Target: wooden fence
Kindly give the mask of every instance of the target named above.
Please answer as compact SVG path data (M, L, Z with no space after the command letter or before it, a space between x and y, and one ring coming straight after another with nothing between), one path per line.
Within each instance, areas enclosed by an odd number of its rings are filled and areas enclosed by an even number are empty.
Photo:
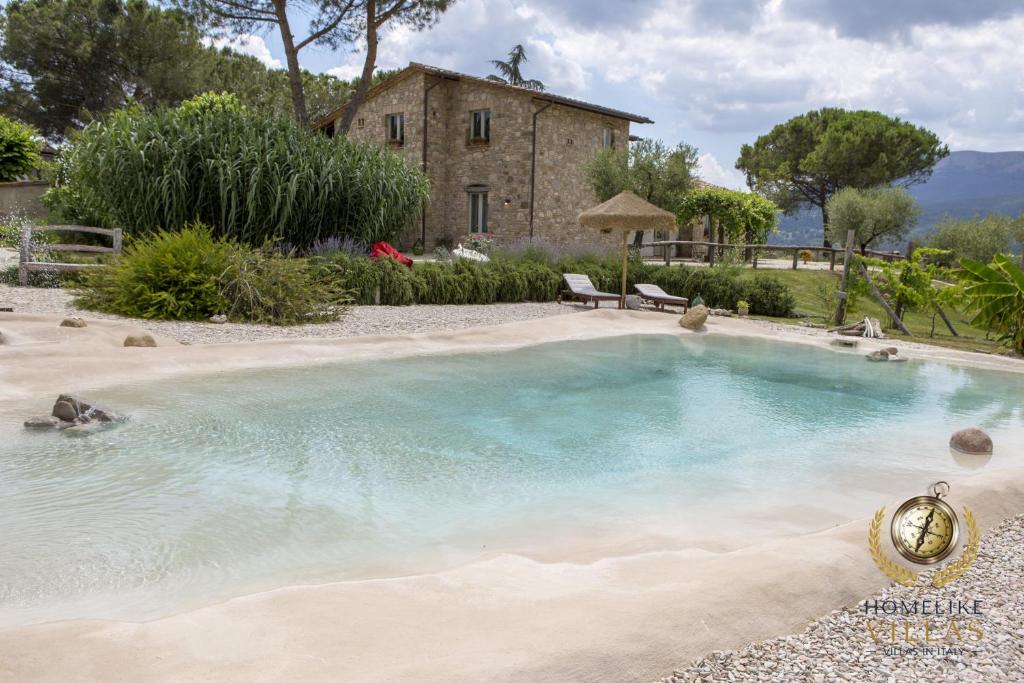
M42 251L49 252L72 252L102 254L119 254L122 249L122 229L107 229L89 226L67 225L45 225L35 226L27 225L22 229L19 260L19 285L27 286L30 272L51 271L74 271L99 266L94 263L67 263L33 260L34 252ZM63 243L36 243L33 238L34 234L46 232L90 233L109 237L112 243L111 247L91 245Z
M694 241L666 240L653 242L643 245L657 248L662 246L662 253L666 265L670 265L674 259L685 260L693 260L693 258L678 257L674 256L675 248L681 246L702 247L704 252L698 260L706 260L711 265L720 260L726 249L745 250L745 260L751 260L753 268L757 268L759 258L765 258L768 253L792 252L792 269L797 270L799 263L801 250L820 254L823 260L828 258L830 270L835 270L837 255L841 264L844 249L831 247L752 244L736 244ZM884 252L873 250L867 250L867 255L888 261L901 260L906 257L898 252Z

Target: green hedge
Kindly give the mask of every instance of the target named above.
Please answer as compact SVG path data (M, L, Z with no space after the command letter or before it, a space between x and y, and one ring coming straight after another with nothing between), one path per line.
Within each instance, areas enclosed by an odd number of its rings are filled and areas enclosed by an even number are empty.
M604 291L619 292L622 266L614 259L582 258L578 257L548 260L531 258L516 258L498 255L489 264L466 261L419 262L411 270L390 259L371 260L367 257L335 254L317 259L321 267L330 269L340 287L352 291L356 303L366 305L375 303L375 293L380 287L380 304L385 305L437 304L486 304L500 302L553 301L564 286L561 274L571 272L587 274L596 287ZM749 301L752 314L783 317L791 315L796 299L785 284L771 276L759 274L747 279L728 269L710 268L666 267L643 263L634 258L627 270L627 288L632 293L635 283L654 283L669 293L694 299L699 295L709 307L735 309L739 300Z

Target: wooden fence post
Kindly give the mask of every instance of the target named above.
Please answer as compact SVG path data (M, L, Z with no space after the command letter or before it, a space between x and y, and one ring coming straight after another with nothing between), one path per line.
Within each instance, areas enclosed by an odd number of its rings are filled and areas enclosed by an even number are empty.
M850 229L847 234L845 248L843 273L839 293L839 300L837 306L835 321L835 325L843 325L845 320L848 292L848 285L849 275L852 263L853 249L853 245L856 233L854 229Z
M26 223L22 227L20 235L19 264L19 269L18 278L20 286L28 286L28 269L26 265L31 259L31 254L32 228L31 224Z
M836 260L836 249L830 249L830 271L834 272L835 268Z
M793 254L792 269L797 271L798 267L798 261L799 251L797 248L793 248Z

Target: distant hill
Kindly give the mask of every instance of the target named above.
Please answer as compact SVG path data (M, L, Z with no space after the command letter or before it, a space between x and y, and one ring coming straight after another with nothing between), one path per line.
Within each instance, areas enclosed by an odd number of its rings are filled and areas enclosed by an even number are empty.
M913 234L918 240L931 233L945 216L964 218L991 213L1017 215L1024 212L1024 151L990 153L973 151L955 151L937 164L932 175L926 183L913 186L908 189L921 205L922 214ZM821 244L821 211L813 210L780 220L780 234L771 241L782 244Z

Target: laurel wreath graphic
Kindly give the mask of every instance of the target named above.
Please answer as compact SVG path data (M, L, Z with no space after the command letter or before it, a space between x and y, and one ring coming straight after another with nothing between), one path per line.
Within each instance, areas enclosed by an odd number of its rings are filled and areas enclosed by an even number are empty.
M964 505L964 518L968 533L968 541L960 558L933 573L931 582L934 587L940 588L963 576L973 565L978 553L981 535L974 514ZM869 529L869 546L872 558L878 568L895 582L905 586L915 586L919 574L890 560L881 548L881 529L885 515L884 506L875 513Z
M968 532L968 541L961 557L956 561L935 572L932 577L932 586L940 588L963 576L973 565L978 553L980 542L980 532L973 514L964 506L964 517Z
M895 582L905 586L914 586L918 578L918 574L906 568L891 561L881 548L881 527L884 520L885 507L884 506L875 513L869 529L869 546L872 558L879 569Z

